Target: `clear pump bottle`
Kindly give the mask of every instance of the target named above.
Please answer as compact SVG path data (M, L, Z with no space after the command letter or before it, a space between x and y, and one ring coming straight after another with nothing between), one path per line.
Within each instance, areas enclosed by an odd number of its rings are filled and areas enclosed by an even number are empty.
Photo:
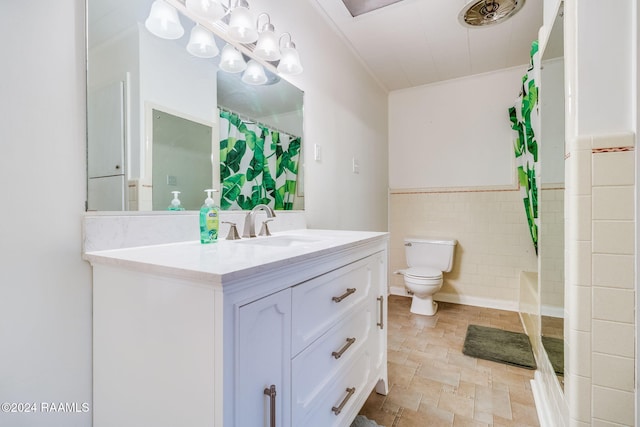
M181 203L178 197L180 193L180 191L172 191L171 193L173 194L173 198L170 205L167 209L167 210L174 211L182 211L186 210L181 206Z

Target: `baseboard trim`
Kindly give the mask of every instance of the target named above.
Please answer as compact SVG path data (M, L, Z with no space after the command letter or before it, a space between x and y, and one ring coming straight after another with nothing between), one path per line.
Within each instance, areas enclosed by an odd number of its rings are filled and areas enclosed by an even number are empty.
M530 381L535 404L537 414L539 419L540 427L556 427L556 426L550 416L553 412L548 400L542 390L542 375L538 369L534 374L534 378Z
M458 304L503 310L517 312L519 311L518 304L516 301L512 301L498 300L485 298L465 296L456 294L438 293L434 296L434 300L439 301ZM396 286L391 286L389 289L390 294L394 295L410 297L405 288Z
M541 315L546 316L558 318L564 318L564 308L545 305L541 305L540 309L541 313Z

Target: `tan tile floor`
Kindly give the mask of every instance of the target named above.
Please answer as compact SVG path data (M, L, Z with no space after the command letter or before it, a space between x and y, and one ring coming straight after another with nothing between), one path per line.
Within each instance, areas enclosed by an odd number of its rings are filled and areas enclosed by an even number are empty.
M524 332L517 313L455 304L441 303L438 313L432 317L413 315L409 310L411 299L390 295L388 319L388 352L389 392L386 397L372 392L361 411L362 414L386 427L492 426L501 427L518 427L539 426L530 384L534 371L468 357L461 353L468 324L496 327L517 332Z

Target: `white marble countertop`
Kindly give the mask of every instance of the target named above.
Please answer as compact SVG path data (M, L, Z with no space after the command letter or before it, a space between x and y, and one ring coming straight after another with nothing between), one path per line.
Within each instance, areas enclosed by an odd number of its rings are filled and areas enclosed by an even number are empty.
M333 253L376 241L386 241L389 233L383 232L302 229L276 233L269 237L259 237L234 241L220 240L211 244L202 244L197 241L88 252L83 257L93 265L99 264L123 267L151 273L169 274L197 280L213 280L217 282L228 279L230 280L252 274Z

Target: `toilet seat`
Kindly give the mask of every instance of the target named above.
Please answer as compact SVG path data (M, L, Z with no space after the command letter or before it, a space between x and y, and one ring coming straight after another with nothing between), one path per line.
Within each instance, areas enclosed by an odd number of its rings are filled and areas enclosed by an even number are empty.
M416 279L442 279L442 272L436 269L428 267L411 267L403 271L403 273L406 277Z

